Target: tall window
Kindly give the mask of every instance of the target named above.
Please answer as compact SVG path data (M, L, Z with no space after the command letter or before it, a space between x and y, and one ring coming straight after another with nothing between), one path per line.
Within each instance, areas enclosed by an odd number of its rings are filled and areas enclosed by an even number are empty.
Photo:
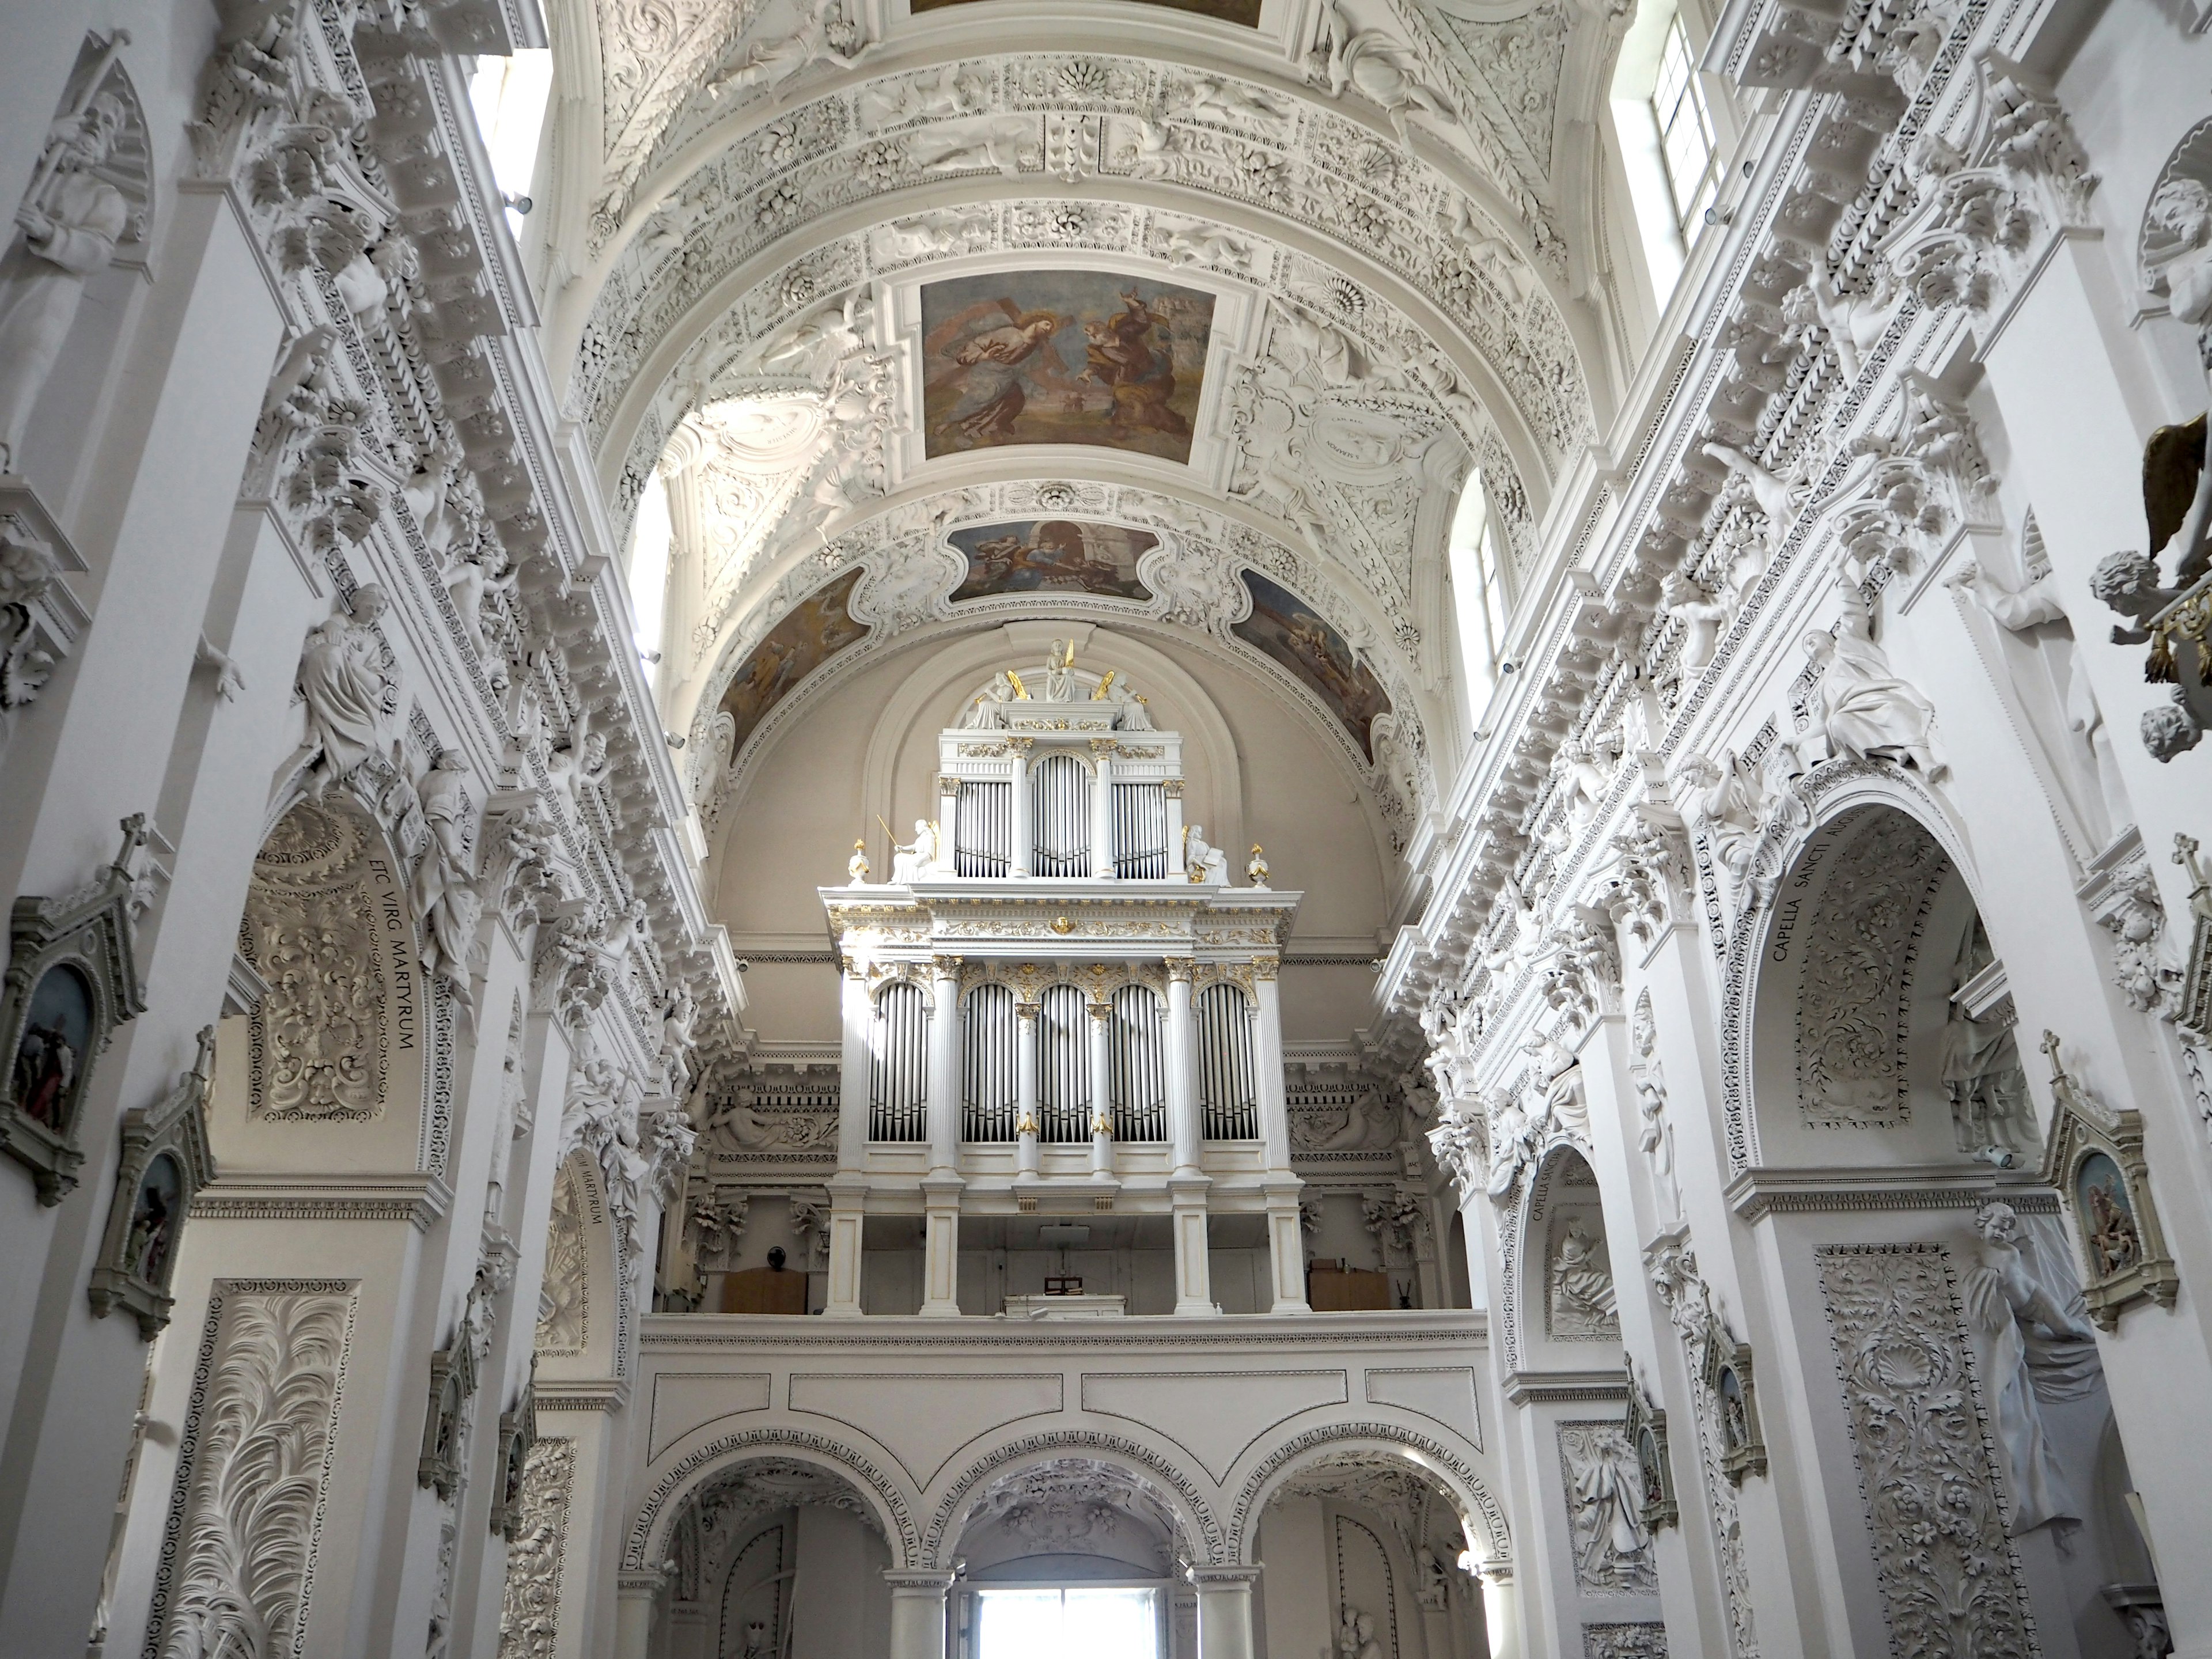
M1676 222L1686 242L1695 240L1692 224L1712 201L1717 188L1715 129L1698 76L1679 12L1668 25L1650 103L1660 139L1660 153Z
M1157 1659L1160 1652L1158 1592L1143 1588L1072 1587L987 1589L978 1594L976 1659L1036 1659L1039 1655L1055 1659Z
M1509 607L1497 527L1489 513L1480 471L1470 472L1447 543L1448 573L1453 596L1467 704L1465 717L1471 726L1480 718L1496 681L1504 644Z

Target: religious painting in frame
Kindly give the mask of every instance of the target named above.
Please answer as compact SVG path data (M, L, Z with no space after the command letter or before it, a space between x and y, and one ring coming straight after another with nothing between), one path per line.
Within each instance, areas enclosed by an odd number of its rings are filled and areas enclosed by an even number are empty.
M173 1304L168 1286L184 1222L194 1195L216 1176L205 1117L206 1101L214 1071L215 1027L209 1025L199 1032L195 1066L181 1073L175 1086L151 1108L134 1109L124 1115L120 1164L98 1265L91 1274L88 1293L94 1316L103 1317L120 1307L137 1316L142 1339L149 1340L167 1324Z
M2081 1258L2084 1301L2093 1320L2104 1330L2116 1330L2122 1311L2143 1300L2171 1308L2178 1295L2179 1278L2151 1194L2140 1112L2106 1108L2063 1067L2057 1036L2046 1030L2042 1045L2050 1060L2054 1109L2045 1153L2043 1180L2062 1195Z
M773 627L740 665L720 703L735 725L727 753L733 757L773 708L812 671L866 635L869 627L852 617L848 604L863 573L855 568L804 600Z
M83 1157L76 1144L76 1130L94 1068L116 1026L142 1012L146 1005L135 958L135 915L140 901L137 862L148 835L143 814L123 821L123 846L116 860L79 890L63 898L18 897L10 917L10 952L0 996L0 1147L31 1171L41 1204L55 1205L76 1187Z
M1321 699L1357 742L1370 763L1374 760L1370 726L1376 717L1391 711L1390 700L1370 670L1358 658L1347 641L1302 599L1257 572L1247 568L1242 577L1253 602L1249 617L1232 625L1235 635L1277 662Z
M925 453L931 459L984 447L1036 444L1087 444L1188 464L1204 380L1215 296L1183 286L1115 273L1052 270L989 273L927 283L921 289Z
M1627 1365L1628 1405L1623 1431L1636 1455L1639 1481L1639 1516L1646 1529L1655 1533L1678 1522L1679 1508L1673 1478L1665 1410L1653 1406L1637 1377L1632 1360Z
M955 603L1018 592L1079 593L1146 602L1153 595L1137 576L1138 562L1158 543L1152 532L1122 526L1060 520L973 526L951 532L946 539L967 561L967 574L951 597Z

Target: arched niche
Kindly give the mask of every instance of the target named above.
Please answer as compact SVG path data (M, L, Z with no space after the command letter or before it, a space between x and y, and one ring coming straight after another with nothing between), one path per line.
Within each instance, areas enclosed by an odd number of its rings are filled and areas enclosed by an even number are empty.
M1480 1583L1456 1564L1473 1545L1460 1504L1444 1484L1416 1462L1378 1449L1330 1450L1304 1462L1273 1487L1259 1519L1257 1559L1263 1571L1259 1589L1271 1650L1298 1653L1342 1650L1340 1639L1348 1636L1356 1652L1369 1644L1390 1659L1453 1659L1456 1654L1488 1652Z
M586 1152L576 1152L562 1164L556 1178L549 1217L545 1261L534 1345L540 1382L612 1376L618 1370L621 1286L617 1232L606 1205L597 1167Z
M441 1171L447 1148L450 1070L443 1000L420 967L419 927L408 890L407 868L380 827L349 793L337 790L320 800L298 799L278 819L255 859L237 949L264 984L251 1012L225 1020L218 1040L216 1079L210 1103L210 1131L218 1163L227 1171Z
M890 1592L882 1575L895 1561L877 1508L846 1474L806 1457L752 1455L721 1466L691 1490L672 1516L661 1558L672 1567L665 1608L647 1646L652 1659L686 1659L699 1652L723 1656L883 1651L889 1644Z
M1191 1541L1182 1537L1173 1498L1157 1481L1111 1458L1063 1455L1003 1470L977 1489L952 1548L973 1583L998 1584L1066 1583L1087 1580L1168 1579L1179 1559L1188 1559Z
M1751 987L1748 1069L1753 1162L1778 1168L1942 1165L2030 1159L2039 1139L2012 1029L2010 1001L1966 878L1935 830L1893 805L1863 799L1814 826L1786 867L1765 915Z
M1610 1371L1623 1363L1616 1285L1597 1176L1582 1150L1570 1143L1552 1146L1538 1164L1520 1213L1513 1272L1515 1294L1508 1311L1507 1358L1516 1370Z

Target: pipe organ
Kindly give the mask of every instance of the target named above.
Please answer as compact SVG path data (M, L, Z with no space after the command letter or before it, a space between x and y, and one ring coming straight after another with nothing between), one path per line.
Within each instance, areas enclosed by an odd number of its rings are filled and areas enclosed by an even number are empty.
M959 1304L954 1261L962 1217L1128 1213L1172 1216L1178 1313L1212 1313L1206 1262L1208 1218L1241 1214L1266 1218L1274 1312L1304 1309L1303 1256L1285 1115L1276 971L1299 894L1225 884L1183 831L1181 736L1153 729L1142 700L1060 665L1036 676L1001 675L960 726L940 734L939 819L893 859L894 881L820 890L843 972L845 1062L828 1312L860 1314L859 1256L866 1216L925 1216L924 1314L998 1313Z

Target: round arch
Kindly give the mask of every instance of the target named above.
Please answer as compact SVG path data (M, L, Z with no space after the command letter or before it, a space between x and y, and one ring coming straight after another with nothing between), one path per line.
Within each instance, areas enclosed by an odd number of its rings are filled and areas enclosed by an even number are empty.
M988 1486L1030 1468L1079 1456L1126 1464L1167 1501L1179 1531L1204 1565L1229 1564L1227 1536L1208 1492L1210 1484L1186 1471L1180 1461L1165 1450L1123 1435L1083 1429L1050 1430L1008 1439L967 1462L943 1488L921 1540L920 1566L940 1569Z
M884 1537L892 1546L896 1566L909 1568L922 1565L911 1494L867 1456L837 1439L803 1429L768 1427L720 1435L692 1448L653 1474L623 1540L623 1571L643 1572L665 1557L672 1527L691 1495L731 1466L763 1457L776 1457L818 1468L847 1480L872 1507Z
M1789 782L1784 803L1771 815L1747 867L1743 902L1729 933L1724 958L1721 1054L1724 1130L1732 1176L1764 1163L1753 1084L1759 1061L1753 1051L1763 1011L1771 996L1778 957L1786 956L1814 920L1806 891L1817 872L1813 867L1834 854L1837 840L1874 814L1892 813L1919 831L1947 870L1956 872L1968 897L1978 907L1977 868L1963 830L1917 774L1885 760L1844 758L1824 762ZM1897 945L1917 947L1917 926Z
M1276 1491L1302 1469L1331 1455L1365 1450L1414 1462L1441 1482L1460 1503L1463 1514L1480 1529L1490 1552L1482 1563L1485 1570L1512 1565L1511 1535L1504 1511L1474 1462L1478 1454L1456 1440L1385 1419L1372 1418L1324 1424L1302 1431L1275 1446L1250 1469L1230 1511L1229 1563L1242 1565L1257 1565L1258 1522Z

